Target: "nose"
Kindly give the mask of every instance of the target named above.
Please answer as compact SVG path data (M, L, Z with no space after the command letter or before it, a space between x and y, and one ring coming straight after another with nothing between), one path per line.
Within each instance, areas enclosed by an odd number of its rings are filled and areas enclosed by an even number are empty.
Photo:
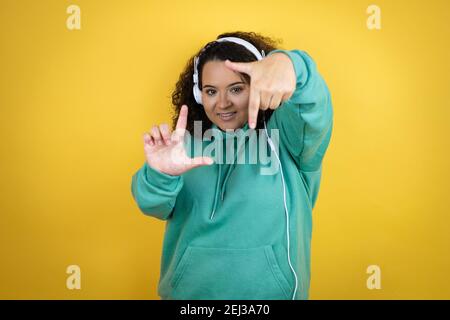
M227 93L225 92L226 93L221 93L220 92L218 101L217 106L218 109L227 109L230 105L231 107L231 102L229 101Z

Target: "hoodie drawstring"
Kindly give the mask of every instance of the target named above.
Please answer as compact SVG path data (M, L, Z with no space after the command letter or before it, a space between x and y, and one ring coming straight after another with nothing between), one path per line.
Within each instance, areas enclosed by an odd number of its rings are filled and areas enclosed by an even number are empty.
M212 220L214 216L217 204L219 188L219 184L221 175L221 165L220 163L218 164L219 168L219 172L217 178L216 186L215 188L215 192L213 208L212 213L210 219Z
M224 181L221 187L220 185L219 187L221 175L221 165L220 163L218 164L219 168L219 173L217 179L215 191L214 201L212 213L210 217L211 221L212 220L216 211L218 204L218 194L220 189L221 191L221 199L223 202L226 188L226 185L229 178L234 170L236 163L238 155L241 149L246 142L245 138L243 143L238 143L238 147L236 152L234 156L234 160L230 168L226 174Z

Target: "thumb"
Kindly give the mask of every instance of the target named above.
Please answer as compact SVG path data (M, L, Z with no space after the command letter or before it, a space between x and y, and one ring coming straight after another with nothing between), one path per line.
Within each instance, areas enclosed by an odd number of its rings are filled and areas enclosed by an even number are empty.
M225 62L226 67L230 68L231 70L243 73L247 73L245 74L251 75L252 70L254 62L231 62L231 61L227 59Z
M189 164L192 170L192 168L195 168L200 166L209 165L210 165L214 163L213 159L209 157L196 157L191 159Z

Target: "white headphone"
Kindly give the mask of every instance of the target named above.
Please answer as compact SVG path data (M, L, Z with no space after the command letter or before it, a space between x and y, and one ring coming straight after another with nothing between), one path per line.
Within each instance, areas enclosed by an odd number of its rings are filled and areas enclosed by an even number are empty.
M292 272L293 272L295 279L295 286L292 298L294 301L297 290L298 282L297 275L295 271L292 266L290 258L290 247L289 224L289 216L287 207L286 194L286 190L284 176L280 159L275 149L273 142L269 136L267 130L265 118L265 114L263 111L264 121L264 127L268 142L272 150L275 154L279 164L283 186L283 193L284 205L286 216L287 244L287 248L288 262ZM263 59L265 55L264 51L260 52L254 45L247 41L240 38L234 37L226 37L215 40L214 42L221 42L226 41L233 42L239 44L243 46L247 49L254 54L258 61ZM194 98L198 104L202 105L202 101L201 92L198 86L198 69L199 57L206 47L201 50L199 54L194 60L194 67L193 82L194 80L193 90Z

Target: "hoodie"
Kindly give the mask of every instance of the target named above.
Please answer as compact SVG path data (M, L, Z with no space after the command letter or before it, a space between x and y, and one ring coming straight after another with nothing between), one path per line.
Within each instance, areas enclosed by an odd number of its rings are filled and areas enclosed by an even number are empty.
M308 299L310 283L310 251L312 227L312 212L318 195L322 172L322 161L330 141L333 124L333 113L330 93L313 60L304 50L274 50L269 53L281 52L288 55L293 63L296 75L296 88L291 98L278 107L267 121L267 131L275 143L281 167L267 143L267 136L259 130L249 129L248 123L242 128L233 132L224 132L213 124L210 137L206 134L201 141L195 135L185 140L188 156L211 155L215 161L213 165L198 167L176 177L163 173L145 163L132 177L131 189L134 200L144 214L166 221L160 269L158 292L161 299L192 299L251 300ZM250 155L255 154L255 150L266 150L271 161L250 161ZM284 199L282 173L285 181L286 195ZM289 226L287 222L285 208L289 215ZM289 227L289 259L287 247ZM205 150L212 152L205 155Z

